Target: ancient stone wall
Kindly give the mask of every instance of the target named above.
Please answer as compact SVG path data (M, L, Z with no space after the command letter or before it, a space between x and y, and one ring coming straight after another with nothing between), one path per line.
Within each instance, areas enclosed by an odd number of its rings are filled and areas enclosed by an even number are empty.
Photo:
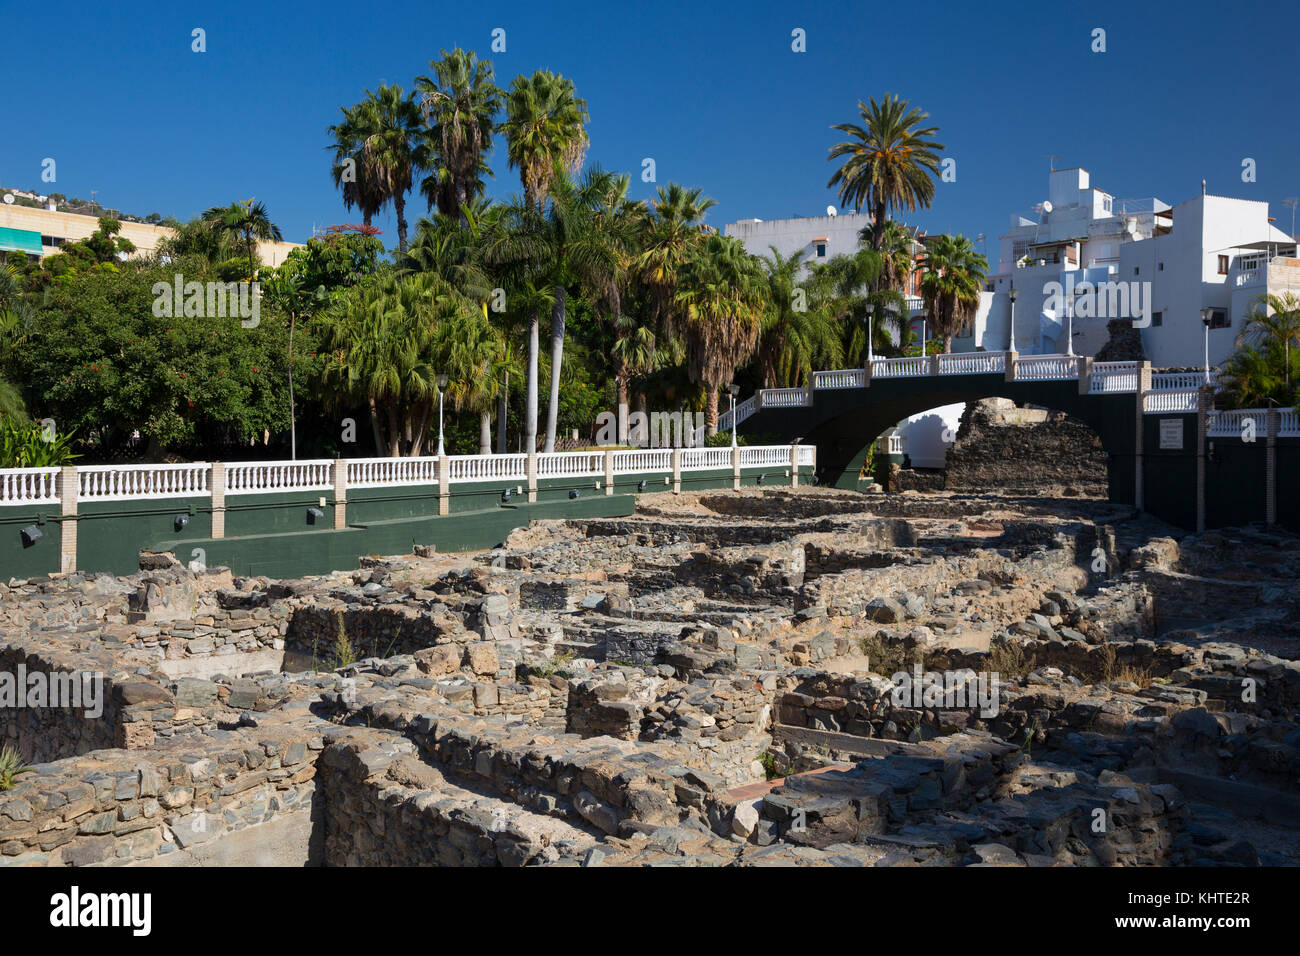
M1086 425L1061 413L1055 413L1042 423L1021 424L1005 421L1000 413L1010 402L1004 399L989 399L967 404L953 445L947 452L945 488L951 490L1043 491L1055 488L1072 489L1074 493L1105 497L1107 488L1106 452L1095 432Z

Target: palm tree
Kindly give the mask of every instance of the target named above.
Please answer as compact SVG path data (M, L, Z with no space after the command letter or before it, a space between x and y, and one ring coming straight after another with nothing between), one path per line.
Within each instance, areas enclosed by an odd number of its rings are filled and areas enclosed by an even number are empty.
M370 226L373 217L379 213L387 200L378 177L371 175L361 175L360 171L373 169L373 160L366 142L367 134L363 126L365 102L351 107L341 107L342 121L329 127L328 132L334 137L334 159L330 170L336 188L340 188L346 209L360 208L365 226Z
M1255 338L1266 350L1280 346L1282 353L1282 369L1285 385L1289 391L1291 383L1291 371L1290 348L1293 342L1300 347L1300 299L1293 293L1287 292L1282 294L1264 293L1257 298L1257 306L1247 317L1247 321L1234 341L1237 347L1242 347L1248 338Z
M793 387L805 385L811 371L817 368L837 368L842 358L842 349L832 311L809 302L809 290L798 281L805 252L799 251L783 258L775 246L771 246L771 256L761 258L767 284L766 305L758 346L759 363L766 387Z
M202 219L211 225L213 230L243 237L248 255L250 282L256 277L256 261L253 242L254 238L265 241L281 241L282 237L279 227L270 220L265 205L251 197L248 201L234 201L228 206L212 206L202 214Z
M457 48L450 52L443 50L441 60L429 62L434 75L416 77L415 86L424 120L429 124L429 166L435 171L423 180L420 188L432 208L435 204L445 216L461 217L461 208L483 193L483 175L492 175L484 155L490 150L497 117L505 95L495 84L491 61L479 61L475 53Z
M639 276L650 291L655 320L671 322L678 273L700 244L709 231L702 221L706 212L716 204L715 200L702 195L702 189L685 187L671 182L667 188L659 187L657 200L651 203L651 213L644 221L644 233L640 240L642 251L635 264Z
M885 225L891 211L929 206L933 198L939 161L936 151L945 148L931 138L937 131L937 127L918 127L930 115L891 94L887 94L882 102L870 99L869 104L857 103L864 125L848 123L831 127L852 137L832 147L828 159L848 157L828 182L828 186L840 185L840 205L851 205L859 212L866 203L873 218L871 248L882 249Z
M575 171L580 166L588 144L585 126L589 118L585 99L577 97L571 80L548 71L536 71L530 77L519 76L515 78L506 97L506 120L501 127L507 138L509 166L519 169L525 202L540 211L552 183L561 170Z
M732 381L736 369L752 355L756 346L765 302L761 272L754 257L750 256L738 240L714 234L709 236L681 270L675 303L683 315L690 381L703 386L706 392L706 428L709 435L717 434L719 390Z
M364 402L368 406L378 454L420 456L437 400L435 338L442 323L462 320L466 314L476 314L480 309L434 275L387 276L349 289L343 301L322 316L324 337L331 354L326 364L323 386L336 403Z
M1261 345L1243 344L1224 364L1220 388L1225 401L1230 407L1247 408L1260 406L1269 400L1285 406L1295 403L1295 398L1281 372L1282 347L1275 343Z
M940 234L928 240L922 264L925 271L921 279L922 294L932 327L943 339L944 353L951 352L952 337L968 327L978 308L979 296L988 268L987 260L975 250L969 239L961 235L953 236Z
M362 211L368 225L372 214L391 201L397 221L400 253L406 252L407 224L404 213L406 193L411 189L413 178L431 159L420 108L412 95L404 95L400 85L382 85L374 92L367 91L365 99L353 108L343 108L344 122L328 129L335 138L335 159L333 173L336 184L344 186L344 200L350 210L355 203ZM347 158L355 162L356 184L352 190L341 178Z

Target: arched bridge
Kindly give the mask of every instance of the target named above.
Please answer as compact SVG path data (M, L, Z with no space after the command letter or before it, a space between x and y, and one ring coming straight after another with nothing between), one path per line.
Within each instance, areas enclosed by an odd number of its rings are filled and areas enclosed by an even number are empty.
M1088 424L1098 434L1108 455L1110 500L1144 507L1143 458L1157 425L1153 420L1143 433L1144 415L1178 416L1186 433L1185 451L1193 456L1197 427L1198 389L1207 383L1202 373L1153 373L1149 363L1127 362L1099 363L1087 357L1060 355L1021 356L1013 352L981 352L870 360L863 368L814 372L811 388L764 389L736 407L735 417L741 432L816 445L817 472L820 483L855 489L869 446L881 433L909 416L943 405L998 396L1062 411ZM720 428L731 428L732 413L723 414ZM1195 494L1189 496L1189 506L1195 507Z

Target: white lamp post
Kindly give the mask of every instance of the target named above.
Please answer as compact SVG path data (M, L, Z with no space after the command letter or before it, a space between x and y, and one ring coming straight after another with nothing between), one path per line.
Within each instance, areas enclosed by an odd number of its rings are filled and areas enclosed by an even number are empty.
M737 426L735 410L735 400L740 391L739 386L732 384L727 387L730 401L730 420L731 443L732 447L737 447Z
M1067 356L1073 357L1072 326L1073 313L1075 308L1075 303L1077 299L1077 293L1072 293L1069 300L1069 304L1067 312Z
M921 322L921 354L923 357L926 353L925 343L926 345L926 320L923 315Z
M1013 284L1009 290L1010 312L1010 325L1008 351L1013 353L1016 349L1014 338L1014 310L1017 294Z
M1205 385L1210 384L1210 374L1208 344L1208 334L1213 316L1213 309L1209 308L1203 308L1200 312L1204 328L1204 365Z
M438 374L437 378L439 405L439 437L437 451L437 456L441 457L445 455L444 444L443 421L443 393L447 386L449 380L447 374Z

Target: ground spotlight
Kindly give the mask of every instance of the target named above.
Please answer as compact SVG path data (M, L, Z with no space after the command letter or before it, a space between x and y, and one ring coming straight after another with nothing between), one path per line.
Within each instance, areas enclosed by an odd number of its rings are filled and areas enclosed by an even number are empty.
M321 508L313 506L307 509L308 521L313 524L319 519L324 518L324 512Z
M501 494L501 504L509 504L514 492L512 488L505 488Z
M186 514L177 514L174 518L174 530L178 532L184 529L189 524L189 516Z
M571 489L568 494L569 500L579 499L579 492L575 489Z
M43 532L35 525L29 525L20 530L20 534L24 547L29 547L43 536Z
M646 479L642 479L637 485L637 489L638 493L644 493L647 489L648 485L648 481Z

